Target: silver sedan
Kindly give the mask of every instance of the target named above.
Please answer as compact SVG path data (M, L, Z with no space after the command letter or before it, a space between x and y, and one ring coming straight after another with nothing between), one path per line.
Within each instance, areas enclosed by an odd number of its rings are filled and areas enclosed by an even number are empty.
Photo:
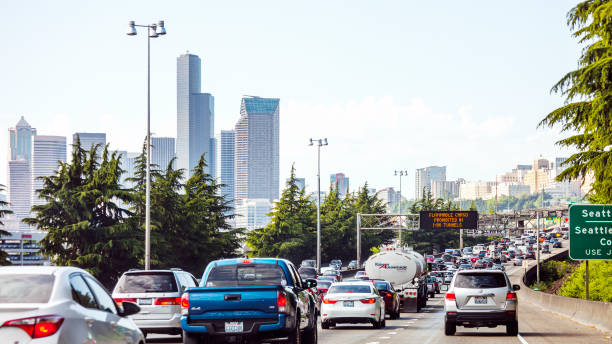
M145 341L142 333L128 316L139 312L139 307L133 303L125 302L122 307L118 307L103 286L91 275L82 269L71 267L55 267L47 266L21 267L0 267L0 338L7 343L55 344L62 343L120 343L143 344Z

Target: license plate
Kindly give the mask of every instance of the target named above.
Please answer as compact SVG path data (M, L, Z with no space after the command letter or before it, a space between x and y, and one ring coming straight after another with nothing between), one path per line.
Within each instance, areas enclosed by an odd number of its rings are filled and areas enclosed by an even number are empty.
M354 307L354 301L344 301L343 303L344 307Z
M225 322L225 332L233 333L238 332L243 332L243 322Z
M152 305L152 299L150 298L146 298L144 299L138 299L138 304L141 305Z
M487 304L487 297L482 296L479 296L475 297L475 304Z

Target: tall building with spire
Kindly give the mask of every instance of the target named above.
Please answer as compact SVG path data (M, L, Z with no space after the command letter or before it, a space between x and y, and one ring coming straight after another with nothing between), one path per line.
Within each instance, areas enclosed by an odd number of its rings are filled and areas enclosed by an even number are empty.
M21 219L29 217L31 205L32 189L31 161L32 159L32 140L36 133L36 129L31 127L22 115L20 119L14 128L9 128L9 146L7 178L7 191L8 201L13 214L11 217L17 223L17 227L22 228Z
M178 57L177 62L177 130L176 145L177 167L185 170L187 178L192 175L193 168L197 165L200 158L204 153L208 166L208 173L215 177L215 169L216 163L215 159L214 120L214 97L208 93L201 93L201 59L196 55L186 53Z
M32 153L32 137L36 135L36 129L31 127L24 117L22 116L14 128L9 128L9 160L23 160L30 161Z
M279 98L244 97L241 103L240 118L235 126L235 204L239 205L242 199L267 199L272 202L279 197Z

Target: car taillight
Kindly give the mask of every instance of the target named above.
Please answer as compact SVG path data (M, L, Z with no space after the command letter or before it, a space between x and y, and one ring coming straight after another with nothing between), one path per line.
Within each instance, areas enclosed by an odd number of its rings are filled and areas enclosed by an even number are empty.
M386 293L386 297L392 297L392 294L390 293Z
M137 302L136 298L114 298L114 299L117 304L117 305L121 306L122 302L126 301L131 302L137 303L135 302Z
M375 303L376 301L376 299L374 298L371 298L367 299L362 299L358 301L361 301L361 303Z
M446 299L450 300L454 300L456 299L455 294L456 293L446 293L445 298Z
M183 293L180 299L180 304L182 308L189 308L189 294L187 293Z
M508 292L506 296L506 300L517 300L517 296L516 293L512 292Z
M287 298L284 292L280 291L278 291L277 294L277 302L278 312L280 312L281 313L286 311L287 302Z
M50 336L54 334L58 331L64 320L63 317L55 315L48 315L44 316L34 317L6 321L1 327L16 327L20 328L28 334L32 338L41 338Z
M154 302L154 305L181 305L182 303L182 297L165 297L163 298L156 298Z
M333 304L337 303L337 300L332 300L325 298L323 300L324 305L325 304Z

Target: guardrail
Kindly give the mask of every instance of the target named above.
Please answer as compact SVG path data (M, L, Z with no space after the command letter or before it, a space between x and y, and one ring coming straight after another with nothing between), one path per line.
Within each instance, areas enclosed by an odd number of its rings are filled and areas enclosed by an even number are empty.
M593 326L604 331L612 331L612 303L587 300L566 297L532 290L528 285L533 280L536 273L536 265L530 267L520 280L521 289L519 292L519 300L525 300L552 312L569 318L582 324L589 326ZM556 260L566 258L568 254L567 250L550 257L545 260Z

